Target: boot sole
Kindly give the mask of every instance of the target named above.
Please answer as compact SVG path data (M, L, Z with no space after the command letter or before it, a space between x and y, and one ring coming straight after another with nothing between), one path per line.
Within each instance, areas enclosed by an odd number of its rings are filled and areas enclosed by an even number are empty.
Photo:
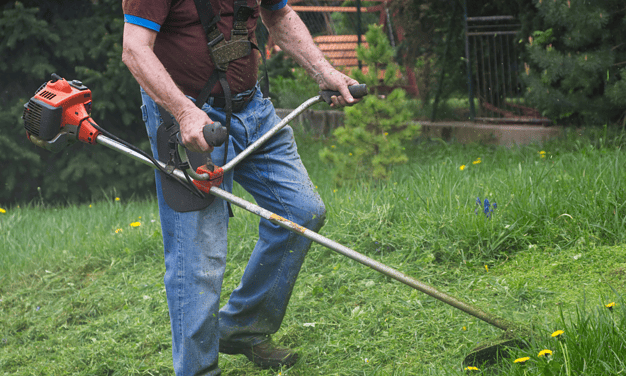
M263 358L254 354L253 348L244 348L220 343L219 352L230 355L244 355L253 363L257 366L264 369L277 368L282 366L291 367L297 362L298 357L298 353L292 353L281 359L269 358Z

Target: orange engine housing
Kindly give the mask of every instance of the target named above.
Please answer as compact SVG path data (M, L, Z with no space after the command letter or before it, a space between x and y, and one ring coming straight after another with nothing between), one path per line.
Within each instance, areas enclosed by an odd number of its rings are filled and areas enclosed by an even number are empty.
M58 151L77 140L91 144L96 144L96 138L100 132L94 127L95 123L90 117L90 113L92 100L91 91L79 81L74 80L69 82L53 73L53 79L42 86L24 107L23 119L28 138L37 145L52 151Z

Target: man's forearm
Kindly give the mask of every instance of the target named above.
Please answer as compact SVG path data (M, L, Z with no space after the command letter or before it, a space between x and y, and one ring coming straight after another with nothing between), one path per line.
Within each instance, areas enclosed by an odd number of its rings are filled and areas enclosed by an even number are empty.
M145 28L127 23L124 30L124 43L122 59L138 82L152 99L173 115L179 123L182 141L189 150L197 152L209 152L213 149L207 143L203 135L203 126L212 123L207 114L196 106L177 86L153 51L153 47L156 36L156 32Z
M276 12L262 11L263 20L271 35L275 43L288 54L312 76L316 81L320 82L320 76L326 72L334 69L314 42L305 24L291 7L288 6Z

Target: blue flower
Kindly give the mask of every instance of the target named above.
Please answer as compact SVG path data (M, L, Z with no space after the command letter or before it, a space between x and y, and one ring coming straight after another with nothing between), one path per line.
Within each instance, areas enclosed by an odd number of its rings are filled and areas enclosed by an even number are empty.
M491 213L497 208L497 203L494 202L492 205L489 200L489 199L486 198L483 203L480 198L481 197L477 197L476 201L476 205L480 207L482 206L482 210L485 215L488 219L491 217ZM475 211L475 214L478 215L478 207Z

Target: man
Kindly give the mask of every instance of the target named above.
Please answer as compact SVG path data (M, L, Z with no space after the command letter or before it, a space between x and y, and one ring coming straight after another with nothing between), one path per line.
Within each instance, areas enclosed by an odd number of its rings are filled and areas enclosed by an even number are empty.
M299 270L311 242L265 220L260 220L258 241L252 253L240 284L231 295L227 304L220 311L219 302L226 257L228 213L227 202L217 199L205 209L182 212L172 209L167 203L161 190L163 182L157 172L157 191L164 244L166 272L164 278L171 322L174 366L177 375L219 375L218 351L228 354L243 354L260 367L292 366L298 356L293 350L277 347L269 337L279 329ZM228 91L232 93L234 103L242 103L227 116L224 82L214 85L207 100L202 103L194 102L216 70L207 43L208 37L194 0L124 0L125 23L122 59L141 86L142 111L153 153L158 158L157 130L166 115L159 111L159 106L171 114L179 124L183 144L193 152L210 152L214 161L223 161L225 150L229 161L279 121L269 100L261 93L257 84L258 53L254 51L229 62L226 72ZM323 224L325 209L297 153L291 128L285 127L234 169L225 174L222 188L230 191L235 180L251 193L259 205L314 231L318 231ZM234 26L233 12L243 1L249 12L245 24L249 40L253 41L257 18L261 17L276 44L294 58L319 84L320 89L340 91L341 95L332 97L333 107L339 107L357 102L346 87L359 83L334 69L315 45L303 22L284 0L237 0L213 0L211 6L214 15L220 15L217 27L228 41ZM204 140L202 128L214 121L227 124L230 117L229 142L213 150Z

